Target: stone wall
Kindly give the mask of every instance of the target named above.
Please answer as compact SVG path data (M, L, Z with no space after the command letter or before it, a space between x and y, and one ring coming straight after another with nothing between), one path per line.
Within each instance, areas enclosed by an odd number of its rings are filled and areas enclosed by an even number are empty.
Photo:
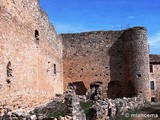
M0 0L0 94L0 112L4 108L8 108L12 109L23 108L34 107L48 101L54 97L56 93L63 93L63 87L62 50L62 46L61 37L57 35L55 31L53 26L49 23L47 15L43 12L39 6L38 0L33 1L31 0Z
M63 82L66 91L68 84L78 86L76 92L82 95L89 89L96 88L92 86L95 83L101 83L102 85L104 96L112 99L124 97L131 97L141 95L147 100L149 100L154 91L149 91L149 66L148 49L147 32L145 28L141 27L130 28L130 29L119 31L99 31L57 35L53 26L49 22L46 13L41 10L38 0L33 1L31 0L7 0L3 1L1 0L0 3L0 74L0 112L5 108L13 109L22 108L27 109L47 102L54 97L56 93L59 94L63 93ZM156 91L155 95L158 100L160 98L158 89L159 81L159 64L149 61L154 64L155 73L150 75L150 79L153 78L156 83ZM152 59L157 61L159 57L155 57ZM81 90L80 84L83 88ZM63 53L63 59L62 56L62 51Z
M147 31L145 28L141 27L137 28L133 28L129 29L124 33L123 38L124 42L123 46L125 63L124 65L125 67L125 80L130 80L125 82L126 85L127 83L130 88L129 82L133 82L132 83L135 88L135 95L141 95L148 100L150 100L149 82L149 59L148 46Z
M160 55L155 55L151 54L150 57L150 83L151 97L151 101L160 101L160 85L159 87L160 83ZM151 82L153 82L154 89L151 89Z
M140 27L133 28L121 31L101 31L89 32L70 34L62 34L63 42L63 66L64 88L66 89L68 83L79 82L83 82L87 89L90 88L91 83L98 82L102 82L103 86L103 93L107 93L108 97L113 99L116 98L126 96L130 97L140 95L138 94L146 95L145 97L149 96L149 83L148 85L149 77L148 73L149 69L148 46L147 37L147 33L146 28Z
M150 53L149 58L150 63L160 63L160 55L155 54L151 54Z
M113 46L117 39L118 38L119 38L122 33L118 31L116 32L111 31L107 32L103 31L99 31L97 32L93 32L74 34L64 34L62 35L63 41L63 48L64 46L63 53L63 57L64 63L63 61L64 71L64 86L66 90L66 88L68 83L83 81L87 89L90 88L90 84L96 81L98 82L98 81L102 82L104 86L107 86L111 78L113 81L117 81L121 79L123 77L119 77L122 75L121 64L121 58L123 57L117 57L119 58L118 60L116 55L120 56L123 54L118 54L119 52L121 53L121 51L116 49L112 52L110 50L111 46ZM118 72L114 71L115 67L119 70ZM110 57L110 55L112 60L111 62ZM118 68L117 66L118 63Z

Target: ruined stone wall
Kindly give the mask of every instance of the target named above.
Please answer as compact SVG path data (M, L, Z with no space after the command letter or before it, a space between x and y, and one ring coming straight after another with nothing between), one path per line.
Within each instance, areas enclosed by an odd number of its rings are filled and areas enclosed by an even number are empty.
M69 83L82 81L86 87L88 89L93 82L99 81L103 83L104 92L107 93L109 98L114 98L126 96L130 97L139 95L139 91L142 94L147 94L143 91L147 90L146 92L149 94L147 89L148 89L149 85L147 81L149 80L148 69L149 71L148 64L148 51L147 32L145 28L137 27L121 31L105 31L91 32L71 34L62 34L63 42L63 56L64 86L65 90L67 88L67 84ZM146 83L144 87L142 83Z
M160 85L159 87L160 83L160 55L155 55L151 54L150 57L150 83L151 97L153 97L155 101L160 101ZM154 83L154 90L151 89L151 81L155 82Z
M0 111L3 108L8 108L12 109L34 107L48 101L54 97L56 93L63 93L63 86L62 51L62 46L61 39L56 33L53 26L49 23L47 15L40 9L39 5L38 0L0 0L0 94Z
M68 83L77 82L82 81L87 89L89 88L91 83L101 81L105 87L106 87L111 79L114 81L118 81L124 78L121 77L123 71L121 69L121 64L122 60L120 56L122 56L120 49L122 47L116 43L117 39L121 36L122 32L116 31L118 32L108 31L109 32L103 31L99 31L97 32L78 33L76 34L62 34L63 42L63 57L64 83L65 90L66 88ZM118 41L120 45L122 43ZM116 69L117 67L117 71L113 71Z

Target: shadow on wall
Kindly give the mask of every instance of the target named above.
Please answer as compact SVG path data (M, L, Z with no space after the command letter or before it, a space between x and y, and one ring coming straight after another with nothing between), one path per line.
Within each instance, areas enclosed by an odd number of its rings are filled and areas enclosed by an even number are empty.
M127 97L131 97L135 96L135 88L132 82L133 81L128 81L130 80L127 71L129 65L127 63L127 55L125 55L125 51L123 39L122 36L124 35L122 34L114 44L110 48L108 53L110 58L109 62L110 66L110 82L108 84L108 88L107 92L108 98L114 99L117 98Z
M120 81L110 81L108 84L108 94L107 92L108 98L110 98L115 99L119 97L120 97L122 91L122 87Z

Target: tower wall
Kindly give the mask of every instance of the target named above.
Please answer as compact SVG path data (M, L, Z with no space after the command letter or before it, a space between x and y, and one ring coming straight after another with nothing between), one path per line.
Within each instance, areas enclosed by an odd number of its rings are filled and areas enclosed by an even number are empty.
M144 96L146 100L150 100L149 85L149 59L148 44L147 35L147 31L145 28L141 27L136 27L134 28L133 28L126 30L122 37L124 42L123 46L125 66L125 80L127 80L126 85L130 81L132 82L135 88L135 95L140 95ZM129 85L128 87L130 87Z

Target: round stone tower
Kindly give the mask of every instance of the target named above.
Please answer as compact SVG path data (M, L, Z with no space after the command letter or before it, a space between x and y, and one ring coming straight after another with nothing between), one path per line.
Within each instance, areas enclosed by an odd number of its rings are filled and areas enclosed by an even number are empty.
M125 83L128 89L129 90L125 89L126 93L136 96L140 95L144 97L144 99L148 101L150 100L149 85L149 56L148 47L147 32L146 28L142 27L135 27L129 29L124 32L123 37L124 46L123 48L125 64L124 63L125 69Z

